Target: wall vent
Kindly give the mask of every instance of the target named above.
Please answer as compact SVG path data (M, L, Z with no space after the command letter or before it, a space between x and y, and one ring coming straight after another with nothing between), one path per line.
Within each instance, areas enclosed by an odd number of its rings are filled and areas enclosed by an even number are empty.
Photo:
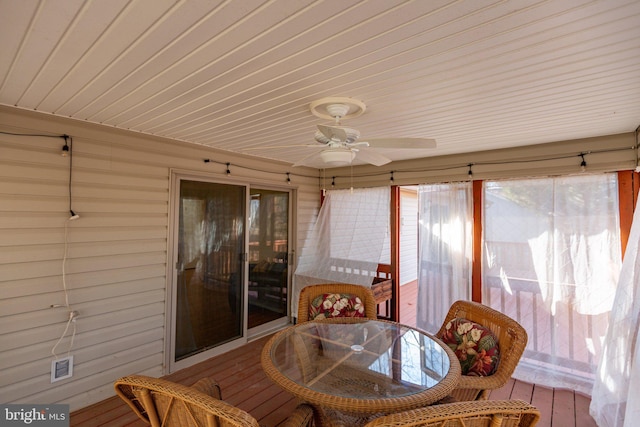
M71 377L73 373L73 356L69 356L61 358L52 361L51 370L51 383Z

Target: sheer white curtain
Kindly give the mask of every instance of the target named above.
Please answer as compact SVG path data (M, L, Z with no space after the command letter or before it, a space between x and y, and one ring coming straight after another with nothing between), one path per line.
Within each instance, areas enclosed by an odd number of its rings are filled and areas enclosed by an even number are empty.
M321 208L315 225L301 252L294 276L292 301L292 313L296 314L300 289L307 285L321 283L351 283L371 286L389 234L390 214L390 191L388 187L375 188L327 191L325 200Z
M636 207L631 231L623 262L606 338L592 393L590 412L600 427L625 427L640 426L640 342L638 338L640 323L640 203Z
M418 192L419 215L418 248L418 294L416 323L419 328L432 332L437 332L451 304L459 299L470 300L473 227L472 200L472 184L468 182L457 183L428 185L420 185Z
M529 336L528 346L513 377L546 386L569 388L590 394L596 369L601 353L621 264L617 178L615 173L554 178L485 182L484 203L484 229L483 302L514 318L525 327Z

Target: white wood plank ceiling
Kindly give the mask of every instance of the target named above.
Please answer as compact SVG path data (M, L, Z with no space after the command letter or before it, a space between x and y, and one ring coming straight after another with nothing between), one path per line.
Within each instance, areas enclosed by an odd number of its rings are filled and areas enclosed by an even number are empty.
M259 147L312 144L316 125L328 122L310 114L309 103L325 96L342 96L364 101L366 113L343 124L359 129L363 137L434 137L439 145L433 150L381 150L394 160L467 152L629 132L640 124L640 0L573 0L551 1L519 0L415 0L323 0L0 0L0 103L243 153L294 163L314 149L302 147L255 149Z

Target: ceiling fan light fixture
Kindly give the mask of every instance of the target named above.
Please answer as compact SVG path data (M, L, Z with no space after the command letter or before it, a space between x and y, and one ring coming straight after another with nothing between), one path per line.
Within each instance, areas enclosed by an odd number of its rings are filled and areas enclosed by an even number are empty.
M381 166L391 162L393 159L375 151L377 148L387 148L395 150L436 148L435 140L420 138L376 138L365 141L358 141L360 134L359 130L341 125L342 120L357 117L365 112L367 106L361 101L345 97L327 97L311 102L310 107L312 114L319 118L333 120L333 125L319 124L314 136L314 140L322 145L318 147L319 151L305 157L294 164L294 166L302 165L316 167L336 167L352 165L357 154L358 164L365 163L377 166ZM361 149L365 147L372 148L367 150ZM312 143L309 147L314 147Z
M335 149L329 149L323 150L320 154L321 159L326 165L335 167L339 166L343 166L350 165L355 157L355 152L348 149L340 148Z
M350 144L354 143L360 136L360 132L356 129L340 126L340 127L318 126L324 129L327 134L319 130L315 132L314 139L318 142L323 144L327 144L333 141L336 142ZM343 131L345 135L336 135L332 133L338 131Z

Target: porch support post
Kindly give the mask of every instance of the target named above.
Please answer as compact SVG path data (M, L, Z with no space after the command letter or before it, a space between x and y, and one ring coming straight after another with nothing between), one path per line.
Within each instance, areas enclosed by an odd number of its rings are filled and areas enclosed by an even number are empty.
M472 284L471 295L472 301L482 303L482 215L482 206L483 184L483 180L474 180L473 184L473 245L472 274Z
M626 249L633 219L634 211L637 202L640 176L637 172L628 170L626 171L618 171L618 193L619 207L621 248L623 258Z
M400 291L400 282L399 271L400 259L399 255L400 215L400 187L396 185L391 186L391 234L391 262L392 294L390 314L391 320L399 322L400 303L399 299Z

